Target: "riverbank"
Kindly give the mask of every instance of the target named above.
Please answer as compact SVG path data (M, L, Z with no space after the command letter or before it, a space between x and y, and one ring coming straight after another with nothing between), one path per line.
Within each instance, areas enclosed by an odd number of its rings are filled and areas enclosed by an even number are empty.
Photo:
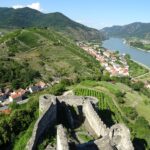
M147 52L140 50L131 47L126 44L125 45L125 40L122 38L109 38L111 39L107 40L104 41L102 46L114 52L115 51L119 51L120 54L128 54L130 55L132 59L145 65L149 67L150 69L150 60L149 62L150 57L150 53L148 52Z
M137 47L130 45L128 41L125 39L123 39L123 43L127 45L132 48L135 48L141 51L150 53L150 50L148 50Z
M150 72L150 67L147 66L139 62L132 59L131 58L132 61L145 68L149 70Z

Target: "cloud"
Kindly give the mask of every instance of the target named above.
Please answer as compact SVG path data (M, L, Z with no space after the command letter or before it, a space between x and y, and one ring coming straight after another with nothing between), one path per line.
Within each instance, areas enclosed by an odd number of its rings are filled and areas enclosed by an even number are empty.
M33 3L29 5L26 6L28 7L36 10L40 10L38 11L42 10L41 7L40 3L38 2L34 3Z
M26 6L20 5L15 5L11 7L15 8L13 9L17 9L25 7Z
M38 2L33 3L28 5L22 5L18 4L13 6L11 6L15 9L27 7L40 11L42 11L41 4Z

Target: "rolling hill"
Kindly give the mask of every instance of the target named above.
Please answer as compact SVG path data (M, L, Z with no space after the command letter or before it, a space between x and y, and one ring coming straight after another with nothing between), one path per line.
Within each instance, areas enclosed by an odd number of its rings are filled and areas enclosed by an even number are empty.
M21 67L25 69L32 68L32 72L37 71L40 73L40 79L48 81L59 79L67 79L71 82L76 82L79 80L83 80L88 78L91 79L95 79L99 77L99 63L91 56L78 47L69 39L65 37L51 29L27 28L29 29L19 29L10 33L0 38L0 61L1 66L7 66L0 70L4 71L3 74L3 78L6 71L8 77L8 69L12 78L8 81L3 80L3 85L8 84L7 82L11 83L11 79L16 78L15 74L18 72ZM17 81L22 83L21 76L17 76L19 81ZM32 77L31 82L35 81ZM15 66L9 65L13 63ZM39 80L39 75L36 73Z
M26 7L26 8L17 9L9 8L0 8L0 28L18 28L37 27L43 27L47 28L47 27L55 29L60 32L63 33L72 38L75 40L102 40L104 37L104 35L99 31L95 29L87 27L72 20L67 17L61 13L58 12L45 14L36 10Z
M125 37L123 38L131 37L135 37L139 38L150 39L150 23L146 23L137 22L129 24L128 25L120 26L115 26L103 28L101 31L105 32L108 36L115 37Z

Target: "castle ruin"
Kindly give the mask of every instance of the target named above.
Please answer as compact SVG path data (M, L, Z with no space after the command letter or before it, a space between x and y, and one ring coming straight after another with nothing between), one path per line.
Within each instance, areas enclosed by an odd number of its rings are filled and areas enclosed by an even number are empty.
M69 96L69 95L57 97L49 94L40 96L39 101L39 118L35 124L33 132L31 137L26 146L26 150L36 150L37 146L44 134L48 134L52 131L49 129L54 128L51 130L56 130L56 142L54 145L48 144L45 150L134 150L132 143L130 139L130 132L128 128L123 124L115 124L109 128L106 125L101 119L98 114L96 108L98 101L95 97L73 96Z

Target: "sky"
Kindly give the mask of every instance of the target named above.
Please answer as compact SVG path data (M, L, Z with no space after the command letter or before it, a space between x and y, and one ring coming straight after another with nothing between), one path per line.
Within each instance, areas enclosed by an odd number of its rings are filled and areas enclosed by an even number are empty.
M95 28L100 29L104 27L108 27L114 25L123 25L128 24L134 22L150 22L150 0L37 0L39 1L33 0L0 0L0 7L12 7L16 9L19 8L25 7L29 7L40 11L46 13L56 12L60 12L64 14L73 20L88 26L91 27Z

